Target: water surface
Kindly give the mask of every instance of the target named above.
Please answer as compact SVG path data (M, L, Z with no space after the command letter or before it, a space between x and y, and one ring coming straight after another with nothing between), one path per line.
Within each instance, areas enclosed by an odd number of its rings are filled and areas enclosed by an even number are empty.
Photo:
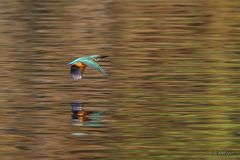
M217 1L167 0L124 0L120 1L114 0L81 0L57 1L53 0L33 1L3 0L0 4L0 44L1 50L0 65L1 69L0 100L1 107L0 114L0 160L33 159L49 160L54 159L103 159L125 160L137 159L141 160L174 159L216 159L223 158L239 159L239 137L240 133L239 120L239 87L240 81L239 70L239 37L240 33L239 16L240 1L222 0ZM111 56L100 63L112 75L107 77L87 68L83 79L79 81L73 81L69 74L69 67L67 63L78 57L95 54Z

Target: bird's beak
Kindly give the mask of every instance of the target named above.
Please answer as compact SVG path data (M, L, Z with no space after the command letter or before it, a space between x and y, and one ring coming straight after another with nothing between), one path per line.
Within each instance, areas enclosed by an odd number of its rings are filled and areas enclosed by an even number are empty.
M100 56L101 60L103 58L109 57L107 56Z

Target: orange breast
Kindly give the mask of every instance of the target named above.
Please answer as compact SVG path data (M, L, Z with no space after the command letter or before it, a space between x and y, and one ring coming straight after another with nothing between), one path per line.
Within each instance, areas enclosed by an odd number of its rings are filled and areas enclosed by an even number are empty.
M86 65L81 62L76 62L78 63L73 64L79 67L82 67Z
M83 73L86 67L86 65L85 64L81 62L76 62L78 63L73 64L80 68L81 73Z

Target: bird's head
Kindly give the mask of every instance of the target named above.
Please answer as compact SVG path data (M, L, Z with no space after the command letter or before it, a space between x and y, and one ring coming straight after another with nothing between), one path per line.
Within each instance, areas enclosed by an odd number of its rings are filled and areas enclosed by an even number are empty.
M95 61L99 61L100 60L100 56L98 55L91 55L90 57Z
M90 57L95 61L99 61L100 59L108 57L109 56L105 56L95 55L91 55Z

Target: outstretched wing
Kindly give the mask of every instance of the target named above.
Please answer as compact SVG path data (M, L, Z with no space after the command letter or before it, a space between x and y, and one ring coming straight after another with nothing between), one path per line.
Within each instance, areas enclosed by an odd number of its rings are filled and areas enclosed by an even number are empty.
M76 65L72 65L71 68L71 72L70 70L73 79L76 80L78 80L82 78L82 73L84 72L81 72L80 67L79 67Z
M78 58L72 61L73 62L68 63L69 65L73 65L81 60L81 58Z
M89 59L81 59L81 62L93 69L97 70L97 71L102 73L106 75L107 75L107 72L98 64L92 60L88 58Z

